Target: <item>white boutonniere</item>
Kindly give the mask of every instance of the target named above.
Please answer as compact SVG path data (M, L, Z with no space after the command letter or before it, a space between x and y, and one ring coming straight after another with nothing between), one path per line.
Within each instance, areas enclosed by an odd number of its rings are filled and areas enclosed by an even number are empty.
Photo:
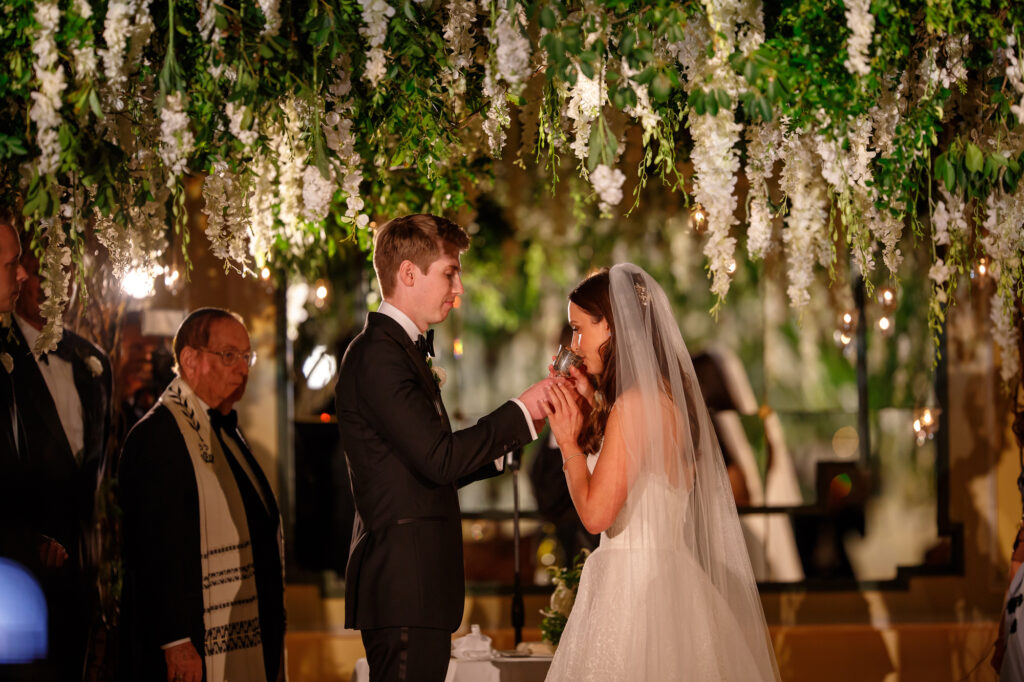
M86 364L92 375L95 378L99 377L103 372L103 366L99 359L95 356L90 356L86 360Z
M0 363L8 374L12 373L14 365L12 356L6 352L2 352L0 355Z
M443 387L447 378L447 374L445 369L441 367L435 366L433 364L432 358L428 358L428 365L433 377L439 388Z

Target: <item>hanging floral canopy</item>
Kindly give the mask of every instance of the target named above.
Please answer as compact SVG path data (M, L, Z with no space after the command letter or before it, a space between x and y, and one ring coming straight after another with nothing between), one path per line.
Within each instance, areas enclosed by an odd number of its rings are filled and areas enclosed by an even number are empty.
M997 283L991 311L1005 379L1017 374L1015 308L1022 287L1024 192L1019 186L1024 150L1024 77L1020 64L1024 4L1016 0L760 0L538 2L480 0L354 0L151 3L147 0L7 0L0 9L0 40L5 52L0 81L0 184L3 201L18 206L41 251L49 323L40 343L55 343L72 273L92 235L106 248L113 277L155 266L184 222L184 174L202 175L209 248L228 265L249 274L269 263L298 268L339 240L355 238L366 248L371 217L415 210L449 212L467 203L472 187L502 154L547 170L554 181L560 163L570 162L591 190L578 200L614 217L634 203L622 199L627 176L638 191L650 179L693 198L708 216L704 248L712 293L727 296L741 230L750 260L781 248L786 255L789 301L798 308L807 304L815 271L848 257L864 276L884 268L895 278L907 229L930 254L931 324L938 329L959 276L983 257ZM645 151L638 165L624 163L625 136L635 127ZM533 119L509 146L511 119L529 108ZM739 210L736 183L742 173L748 186L745 210Z

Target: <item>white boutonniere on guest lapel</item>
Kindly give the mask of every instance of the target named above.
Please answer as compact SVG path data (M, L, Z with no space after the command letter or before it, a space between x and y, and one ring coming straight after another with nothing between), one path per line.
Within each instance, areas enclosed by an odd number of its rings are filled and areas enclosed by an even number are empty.
M12 356L6 352L0 352L0 364L8 374L12 373L14 365Z
M434 366L431 358L428 358L428 367L429 367L433 377L439 388L443 387L447 378L447 374L445 368Z
M92 375L95 378L99 377L103 372L103 366L99 359L95 356L90 355L90 356L86 358L86 364Z

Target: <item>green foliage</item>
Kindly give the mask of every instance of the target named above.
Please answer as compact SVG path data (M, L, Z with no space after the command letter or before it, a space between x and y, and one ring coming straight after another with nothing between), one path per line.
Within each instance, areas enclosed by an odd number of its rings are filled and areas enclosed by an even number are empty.
M589 555L589 551L585 550L574 558L571 566L565 567L549 567L548 570L556 590L561 589L569 590L575 596L581 577L584 563ZM541 622L542 639L556 646L558 645L561 635L564 630L569 614L558 611L552 608L540 611L544 617Z
M166 235L182 228L185 185L161 161L161 120L167 96L180 92L193 144L187 159L187 171L201 176L222 168L238 176L247 193L261 180L276 194L260 211L259 237L270 251L251 256L315 276L341 242L370 246L366 222L416 210L453 215L476 207L494 176L494 157L487 138L503 127L487 117L507 105L509 120L537 118L497 133L521 144L516 159L533 159L552 190L571 164L585 180L598 165L636 164L633 211L652 176L688 203L684 171L694 142L687 124L694 117L732 115L739 124L771 123L790 135L819 135L848 150L850 125L875 115L881 103L895 101L893 130L875 130L870 184L875 210L906 220L924 238L936 184L967 199L976 211L995 192L1017 191L1024 161L1014 109L1021 96L1006 77L1002 51L1024 24L1024 4L1011 0L873 0L869 74L852 74L847 62L851 31L844 3L834 0L783 0L756 8L761 14L743 17L740 28L717 25L699 0L495 2L472 14L463 52L455 53L447 5L397 0L383 30L383 76L374 83L363 7L355 0L299 0L279 4L280 26L271 31L258 3L213 3L203 18L199 2L180 0L149 5L153 31L139 30L122 53L124 82L114 83L107 73L107 16L118 0L94 3L88 18L64 1L55 40L65 83L56 131L61 150L58 171L40 175L32 164L41 147L31 103L45 81L36 73L37 1L11 0L0 6L0 201L19 205L34 230L73 200L82 221L98 218L128 244L142 239L138 210L167 214ZM284 110L298 110L298 170L313 168L337 186L326 219L281 208L303 191L295 168L286 168L275 140L289 124ZM556 259L538 246L543 236L507 235L476 250L478 271L490 276L544 269ZM505 329L535 312L536 286L479 288L491 331ZM868 210L855 209L849 188L834 191L837 206L827 230L837 241L830 248L833 270L844 237L863 252L871 247ZM499 18L513 17L514 32L530 46L517 74L501 74ZM968 79L955 85L930 75L950 60L950 44L968 38L962 60ZM567 111L581 77L593 81L601 99L575 122ZM720 82L685 63L687 53L732 67L735 83ZM582 223L594 217L595 192L574 180L574 214ZM638 155L622 153L642 110L647 117ZM65 225L76 262L85 253L86 230ZM962 265L970 250L961 244L929 252ZM341 118L351 143L341 152L327 125ZM95 74L80 74L78 54L84 48L98 55ZM267 158L276 173L256 178L252 168ZM145 14L128 17L129 30L144 28ZM712 36L707 45L686 44L695 34ZM751 37L763 17L764 36ZM230 121L228 105L243 113Z

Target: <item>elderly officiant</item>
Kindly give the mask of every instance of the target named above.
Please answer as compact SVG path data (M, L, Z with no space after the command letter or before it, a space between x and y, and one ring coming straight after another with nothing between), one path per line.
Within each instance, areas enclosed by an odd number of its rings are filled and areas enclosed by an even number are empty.
M275 682L284 679L283 549L280 516L274 493L241 433L233 407L242 398L255 357L246 328L236 314L217 308L202 308L188 315L177 331L172 347L178 374L149 413L129 433L121 456L120 471L125 579L122 607L123 679L189 682L235 680Z

